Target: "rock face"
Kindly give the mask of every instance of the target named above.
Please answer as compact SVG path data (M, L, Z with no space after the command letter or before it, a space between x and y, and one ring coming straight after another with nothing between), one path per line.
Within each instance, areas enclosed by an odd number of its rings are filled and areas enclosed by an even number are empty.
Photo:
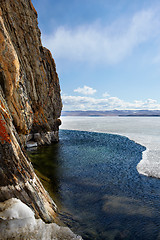
M32 166L25 153L24 149L28 140L37 141L38 145L51 143L51 141L58 141L58 133L60 122L59 118L61 113L62 104L61 102L59 80L56 71L55 63L51 55L50 51L42 46L40 36L41 36L37 20L37 14L30 0L0 0L0 202L14 197L18 198L34 210L36 217L40 217L46 221L52 221L55 214L55 205L35 174Z

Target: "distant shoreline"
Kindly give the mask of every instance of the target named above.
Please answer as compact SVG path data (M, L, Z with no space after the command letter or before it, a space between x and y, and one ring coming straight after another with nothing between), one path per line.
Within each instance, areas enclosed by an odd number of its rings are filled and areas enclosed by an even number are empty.
M113 110L109 111L62 111L62 117L65 116L72 116L95 117L105 117L109 116L111 117L115 116L120 117L160 117L160 110L135 110Z
M160 115L117 115L120 117L160 117Z
M60 117L160 117L160 115L63 115Z

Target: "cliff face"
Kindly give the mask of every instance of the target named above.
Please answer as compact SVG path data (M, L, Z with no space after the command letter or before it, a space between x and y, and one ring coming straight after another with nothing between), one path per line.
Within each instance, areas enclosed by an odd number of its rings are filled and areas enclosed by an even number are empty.
M25 153L24 148L28 140L36 141L40 145L54 141L58 141L58 133L60 122L59 118L62 106L60 94L60 89L58 76L56 70L55 64L50 52L41 45L40 32L37 21L37 14L30 0L0 0L0 181L0 202L13 197L17 197L30 206L35 212L37 217L40 217L46 221L51 221L54 216L55 205L43 187L35 174L32 166Z

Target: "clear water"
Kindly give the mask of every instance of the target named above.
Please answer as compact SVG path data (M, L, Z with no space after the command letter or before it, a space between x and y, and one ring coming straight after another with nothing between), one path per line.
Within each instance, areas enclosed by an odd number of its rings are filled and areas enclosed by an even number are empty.
M156 240L160 239L160 180L155 178L151 178L141 175L137 172L136 167L142 158L143 151L147 148L123 136L103 133L107 131L109 127L111 132L113 125L110 121L116 122L115 118L84 118L66 118L62 128L70 128L79 130L60 130L60 142L56 144L38 149L30 153L34 166L44 175L50 179L50 189L56 197L60 210L59 217L76 233L80 235L87 240L129 239L134 240ZM134 134L140 136L139 130L135 131L136 125L133 124L134 118L127 123L129 119L122 123L122 118L120 125L124 126L126 134ZM149 128L148 135L153 138L158 136ZM140 139L147 135L147 131L143 130ZM121 134L120 128L117 121L117 133ZM147 129L143 123L143 129ZM97 125L97 129L93 124Z

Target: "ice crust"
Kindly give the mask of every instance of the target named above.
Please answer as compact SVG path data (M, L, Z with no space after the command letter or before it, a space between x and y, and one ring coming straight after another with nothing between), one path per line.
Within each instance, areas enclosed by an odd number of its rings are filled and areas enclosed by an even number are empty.
M160 178L160 150L156 150L156 148L151 148L149 145L146 150L143 152L142 159L138 164L137 167L138 172L141 174L152 177Z
M79 236L75 235L68 227L61 227L54 223L48 224L44 223L41 219L35 219L34 213L33 212L26 204L22 203L19 199L13 198L1 203L0 204L0 240L10 239L10 240L14 239L19 240L25 239L23 240L81 240L83 239Z

